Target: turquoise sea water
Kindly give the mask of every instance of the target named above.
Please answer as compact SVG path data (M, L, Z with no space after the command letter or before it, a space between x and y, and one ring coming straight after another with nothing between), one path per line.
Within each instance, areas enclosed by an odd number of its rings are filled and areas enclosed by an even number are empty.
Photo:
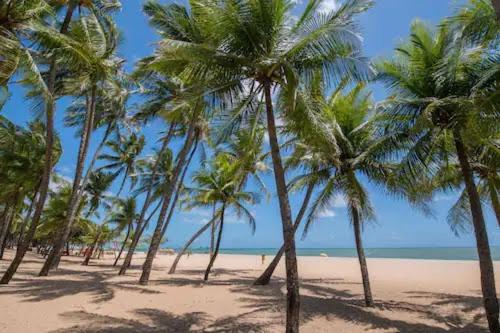
M397 258L420 259L449 260L477 260L477 253L475 248L451 247L424 247L420 248L368 248L364 250L368 258ZM322 253L326 254L330 257L356 257L356 250L349 248L298 248L297 252L299 256L318 256ZM274 248L230 248L226 249L221 249L219 253L232 254L259 255L263 254L268 255L274 255L278 250ZM500 246L491 247L492 253L493 260L500 260ZM190 251L194 253L208 253L208 248L194 248Z

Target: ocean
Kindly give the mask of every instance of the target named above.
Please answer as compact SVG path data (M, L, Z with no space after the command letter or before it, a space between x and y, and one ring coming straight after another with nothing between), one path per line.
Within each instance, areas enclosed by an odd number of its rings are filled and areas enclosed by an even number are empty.
M365 248L365 255L370 258L395 258L418 259L441 260L478 260L476 249L471 247L419 247L415 248ZM356 249L352 248L298 248L296 253L300 256L319 256L324 253L331 257L357 257ZM231 254L260 255L264 254L271 256L275 254L278 249L274 248L227 248L220 250L220 253ZM493 260L500 260L500 246L491 247ZM208 248L193 248L191 253L208 253Z

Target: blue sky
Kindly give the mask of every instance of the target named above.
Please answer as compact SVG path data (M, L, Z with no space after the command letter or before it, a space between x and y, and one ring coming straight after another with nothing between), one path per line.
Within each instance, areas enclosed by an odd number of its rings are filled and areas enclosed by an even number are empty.
M387 197L381 190L368 185L377 216L377 221L366 226L363 236L365 247L464 246L475 246L473 235L454 236L446 223L446 213L457 197L453 195L441 195L436 197L434 204L436 219L430 219L424 216L404 202ZM367 56L376 58L390 55L395 45L408 35L410 24L415 17L436 25L442 18L452 14L462 1L456 0L377 0L374 7L359 17L364 43L364 50ZM250 208L257 220L257 229L255 235L251 234L249 227L232 214L229 215L222 242L222 247L279 247L282 241L281 222L276 198L274 194L269 201L264 199L260 204ZM120 55L127 60L127 68L132 69L135 61L151 53L157 36L147 23L146 17L142 12L142 0L122 0L123 8L117 15L117 22L123 33L123 43L120 48ZM341 197L337 197L332 203L332 207L313 226L305 240L297 239L297 247L354 247L354 238L345 209L345 205ZM180 212L176 213L167 232L168 246L179 246L209 218L211 212L207 210L194 210L189 212ZM56 126L62 139L64 154L56 168L60 174L71 177L75 166L78 142L73 129L63 127L62 120L67 101L62 100L58 105L57 122ZM14 85L11 89L12 95L2 113L20 125L33 118L33 114L30 110L30 104L24 100L22 91ZM490 209L485 209L491 245L500 245L500 233ZM150 146L158 139L160 131L164 130L163 124L155 123L143 129ZM295 215L302 201L302 193L292 193L290 197L293 211ZM382 100L385 96L385 90L379 85L373 85L373 94L376 101ZM271 173L264 177L271 194L275 193L274 180ZM208 246L208 235L204 236L194 246ZM323 8L335 8L336 2L332 0L326 0ZM94 137L91 152L102 133L97 132ZM302 7L303 3L299 2L297 6ZM198 167L194 162L192 169ZM118 184L112 188L116 191Z

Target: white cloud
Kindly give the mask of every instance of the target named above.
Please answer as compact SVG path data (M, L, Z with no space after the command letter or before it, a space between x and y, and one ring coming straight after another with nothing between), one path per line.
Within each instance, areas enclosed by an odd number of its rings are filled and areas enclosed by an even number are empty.
M337 10L339 7L337 0L323 0L318 9L319 12L324 13L329 13L329 12Z
M434 196L433 200L434 202L445 201L449 201L454 199L454 196L450 195L441 195L443 194Z
M340 195L336 195L333 200L332 205L333 207L340 208L348 206L344 198Z
M207 209L206 209L197 208L190 211L184 212L182 213L183 217L182 218L184 222L188 223L201 224L205 224L210 221L211 217L212 219L212 214L211 210Z
M326 218L335 217L336 215L336 213L332 210L327 210L329 209L325 210L324 210L318 214L318 217L321 218Z

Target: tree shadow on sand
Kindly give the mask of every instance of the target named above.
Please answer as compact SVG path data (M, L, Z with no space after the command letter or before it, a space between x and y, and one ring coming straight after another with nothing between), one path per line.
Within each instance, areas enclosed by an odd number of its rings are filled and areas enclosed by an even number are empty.
M195 312L178 315L155 309L145 308L132 311L135 319L130 319L96 314L83 311L77 311L67 312L61 315L65 320L79 323L76 325L68 328L58 329L49 333L134 333L138 332L145 333L183 333L190 332L194 333L209 332L219 333L230 332L251 332L258 333L265 332L262 325L245 319L246 314L222 318L211 323L208 315L203 312Z
M319 317L324 317L331 321L338 319L356 324L365 329L378 329L409 333L459 333L486 332L484 316L482 313L481 298L477 297L443 294L424 293L426 297L432 300L427 304L419 304L401 301L388 301L376 300L376 307L371 309L364 306L363 294L354 294L350 291L343 288L348 282L335 280L321 281L322 285L318 285L316 281L311 282L306 279L301 279L301 325ZM245 295L239 298L240 302L246 303L246 307L263 311L270 311L278 313L285 313L286 289L283 281L275 281L267 286L237 286L232 289L234 293ZM465 312L475 314L471 320L464 319L460 312L443 314L440 308L447 305L463 308ZM410 315L412 319L407 321L398 319L397 313L405 313Z
M82 293L91 294L92 302L99 303L110 301L114 298L115 290L119 289L151 294L157 294L157 291L142 287L136 284L118 281L110 281L109 279L116 276L116 271L100 272L88 272L76 270L60 269L49 278L31 279L16 279L15 283L0 288L0 295L16 295L24 297L24 302L37 302L47 300L53 300L61 297L75 295ZM64 278L58 279L58 275L64 276Z

